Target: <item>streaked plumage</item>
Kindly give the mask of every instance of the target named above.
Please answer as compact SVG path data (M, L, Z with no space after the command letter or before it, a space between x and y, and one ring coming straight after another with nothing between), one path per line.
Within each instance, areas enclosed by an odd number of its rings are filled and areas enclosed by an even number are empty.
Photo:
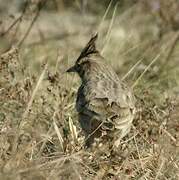
M82 84L78 90L76 104L76 108L79 114L79 121L82 128L85 133L86 138L86 145L89 146L93 143L95 137L100 137L103 130L114 133L114 139L119 140L123 138L130 130L134 116L135 110L134 101L134 97L130 89L122 82L120 80L117 75L111 67L106 63L104 58L100 54L96 48L95 42L97 38L97 34L93 36L82 51L74 66L67 70L67 72L77 72L82 80Z

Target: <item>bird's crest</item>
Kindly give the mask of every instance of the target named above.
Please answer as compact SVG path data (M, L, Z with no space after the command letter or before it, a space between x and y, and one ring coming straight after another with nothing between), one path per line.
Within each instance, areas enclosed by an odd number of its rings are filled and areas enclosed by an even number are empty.
M94 34L96 35L93 35L87 44L82 51L78 59L79 60L84 57L88 55L93 53L97 53L98 51L96 49L96 41L98 37L98 33Z

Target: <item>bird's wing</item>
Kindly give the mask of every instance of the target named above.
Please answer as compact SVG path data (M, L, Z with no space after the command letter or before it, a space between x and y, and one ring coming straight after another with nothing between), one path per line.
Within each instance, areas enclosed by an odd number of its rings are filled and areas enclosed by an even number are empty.
M111 105L115 103L120 108L129 108L133 109L134 107L135 98L134 97L130 89L121 82L119 81L120 82L109 83L102 81L100 81L95 84L97 85L88 84L90 85L85 86L84 90L84 94L86 101L88 101L92 104L99 104L99 106L102 106ZM102 102L106 101L105 102L105 103ZM93 87L95 88L92 88ZM97 101L99 102L96 102Z
M129 91L125 91L125 92L120 89L115 88L115 92L110 92L106 90L108 89L99 89L95 88L98 87L92 88L92 86L84 85L86 86L81 86L81 87L78 92L77 104L77 108L78 112L80 112L89 116L93 117L101 122L103 122L102 128L107 129L112 129L121 121L127 117L130 110L134 108L134 103L132 99L128 101L127 96L131 96L126 93Z

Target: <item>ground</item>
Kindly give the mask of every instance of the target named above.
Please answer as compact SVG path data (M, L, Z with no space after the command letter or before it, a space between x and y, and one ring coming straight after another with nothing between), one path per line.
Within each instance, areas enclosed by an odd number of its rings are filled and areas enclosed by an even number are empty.
M145 7L139 2L123 9L119 5L103 6L104 10L99 13L93 11L81 12L74 8L69 8L58 11L42 9L33 23L33 18L36 14L35 10L31 15L25 14L19 24L14 26L0 37L1 41L0 51L1 55L0 66L0 179L50 180L85 179L106 179L152 179L179 179L179 77L178 59L179 53L179 30L169 30L163 31L163 26L158 25L158 16L150 11L146 11ZM137 111L131 132L123 140L117 151L113 151L105 144L100 144L96 149L84 149L84 136L79 125L75 104L76 93L80 83L78 76L65 74L65 70L74 63L84 45L97 30L100 35L96 45L106 60L114 69L122 80L131 86L135 94ZM3 32L20 16L20 12L16 12L13 17L2 16ZM29 34L25 33L30 29Z

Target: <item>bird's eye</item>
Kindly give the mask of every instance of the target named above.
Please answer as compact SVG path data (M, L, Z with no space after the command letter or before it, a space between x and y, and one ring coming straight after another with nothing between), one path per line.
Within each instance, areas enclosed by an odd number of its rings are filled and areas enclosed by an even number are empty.
M76 67L76 71L79 72L80 70L80 64L77 64Z
M80 66L83 66L90 63L85 59L82 61L81 60Z

